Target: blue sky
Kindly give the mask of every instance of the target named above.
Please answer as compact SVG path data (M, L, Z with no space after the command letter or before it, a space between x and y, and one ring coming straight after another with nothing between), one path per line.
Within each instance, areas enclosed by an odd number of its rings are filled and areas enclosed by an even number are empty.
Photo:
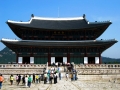
M9 19L9 20L20 21L26 21L30 20L31 14L34 14L34 16L45 17L58 17L59 15L59 19L61 17L80 17L84 14L86 14L86 17L89 22L100 21L104 21L111 20L112 22L112 23L109 27L98 39L114 39L114 38L119 41L117 43L105 51L102 55L102 56L114 58L120 58L120 19L120 0L0 0L0 39L4 38L8 38L12 39L17 38L18 40L18 37L16 36L5 22ZM5 46L0 41L0 50L2 50ZM58 12L59 10L59 14L58 16Z

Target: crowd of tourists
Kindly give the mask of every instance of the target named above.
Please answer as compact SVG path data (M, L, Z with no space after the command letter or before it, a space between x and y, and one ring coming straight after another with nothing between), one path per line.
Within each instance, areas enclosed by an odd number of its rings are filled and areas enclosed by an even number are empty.
M17 84L15 85L19 85L21 83L26 87L31 87L31 83L35 83L36 84L41 83L42 80L44 83L45 84L49 83L50 84L54 84L52 83L56 84L58 81L58 79L61 80L63 76L65 76L66 80L67 81L70 77L71 79L71 81L77 80L77 74L76 70L72 68L73 69L69 70L69 67L64 67L64 72L66 72L65 75L63 75L61 73L61 67L57 66L51 66L51 68L49 69L44 68L43 73L41 74L34 74L33 72L33 75L30 75L26 74L28 75L23 75L17 74L16 76L10 75L10 85L13 85L13 82ZM0 89L2 86L2 82L4 81L4 77L3 79L2 74L0 74Z

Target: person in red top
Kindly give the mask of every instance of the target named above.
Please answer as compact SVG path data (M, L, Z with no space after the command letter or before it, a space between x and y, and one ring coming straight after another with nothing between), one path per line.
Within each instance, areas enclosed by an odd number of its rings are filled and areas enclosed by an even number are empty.
M2 75L1 73L0 75L0 90L2 87L2 83L4 80L3 76Z

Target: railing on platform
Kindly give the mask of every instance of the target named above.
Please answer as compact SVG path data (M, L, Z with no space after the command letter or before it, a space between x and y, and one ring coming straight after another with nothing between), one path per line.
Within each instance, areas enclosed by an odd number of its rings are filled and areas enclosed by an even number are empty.
M78 75L109 75L113 74L111 75L116 74L114 75L120 74L120 64L74 64L74 69L76 69ZM49 65L47 64L0 64L0 73L5 74L34 74L32 73L38 74L43 73L44 68L49 69L51 68L47 66ZM64 66L62 69L64 70Z
M45 64L0 64L0 69L5 68L46 68L48 66Z
M78 73L78 75L111 75L116 74L114 75L120 74L120 64L78 64L80 65L77 64L74 66Z
M120 68L120 64L75 64L74 66L75 68L79 68L81 69L84 68L82 69L90 68L88 69L93 68L100 68L98 69L103 68ZM0 64L0 68L44 68L42 67L47 68L48 68L48 65L46 64Z
M120 68L120 64L75 64L75 67L78 68Z
M38 74L42 74L44 69L47 67L47 64L0 64L0 73L5 75L16 74L34 74L32 73Z

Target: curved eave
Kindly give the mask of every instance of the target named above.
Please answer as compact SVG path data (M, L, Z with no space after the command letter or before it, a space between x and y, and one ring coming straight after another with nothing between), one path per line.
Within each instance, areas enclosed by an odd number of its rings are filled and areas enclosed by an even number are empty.
M87 40L83 41L85 40L81 41L53 41L47 40L49 41L45 40L14 40L6 39L2 39L1 42L3 42L6 46L8 44L12 45L16 45L29 46L95 46L102 45L106 45L110 44L110 45L115 43L118 41L113 39L111 40Z
M68 47L66 46L73 47L97 47L97 46L101 48L100 50L101 50L100 54L101 53L113 45L118 42L118 41L114 39L108 40L87 40L83 41L85 40L81 41L52 41L38 40L13 40L7 39L3 39L0 41L6 45L6 46L14 51L14 49L12 48L16 47L20 48L21 46L28 47L32 47L30 46L37 47L43 47L41 48L46 47Z
M107 23L107 24L102 26L98 33L97 35L96 33L96 38L97 38L102 35L107 28L108 28L111 23Z

